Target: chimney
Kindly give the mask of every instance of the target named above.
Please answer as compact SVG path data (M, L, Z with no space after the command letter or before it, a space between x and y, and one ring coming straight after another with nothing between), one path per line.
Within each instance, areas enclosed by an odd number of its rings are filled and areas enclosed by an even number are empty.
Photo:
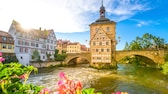
M41 31L41 27L39 27L40 32Z

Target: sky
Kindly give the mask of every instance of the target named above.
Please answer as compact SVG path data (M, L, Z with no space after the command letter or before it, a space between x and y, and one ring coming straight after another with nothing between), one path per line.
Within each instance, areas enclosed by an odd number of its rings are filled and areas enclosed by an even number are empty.
M10 26L13 20L15 20L21 24L25 28L33 28L37 29L40 27L43 29L54 29L57 39L69 40L73 42L79 42L82 44L89 46L90 34L89 28L89 24L96 21L99 17L99 12L102 0L0 0L0 30L8 32ZM163 38L168 42L168 4L168 0L103 0L103 4L106 9L106 17L113 21L117 22L116 29L116 39L119 41L117 45L117 50L122 50L124 47L126 42L130 43L133 40L138 36L141 37L143 34L148 33L158 37ZM120 39L117 38L120 37Z

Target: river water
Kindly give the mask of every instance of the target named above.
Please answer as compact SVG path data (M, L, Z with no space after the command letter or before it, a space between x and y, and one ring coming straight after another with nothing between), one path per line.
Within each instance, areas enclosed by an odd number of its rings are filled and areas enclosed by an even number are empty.
M39 70L38 74L34 75L35 74L30 75L29 80L28 78L28 83L31 83L35 85L41 85L45 87L47 87L51 90L55 90L57 87L57 83L59 79L59 76L58 76L60 72L64 72L68 78L82 82L84 88L94 87L97 92L99 91L103 93L104 94L111 94L111 92L115 92L120 91L127 92L130 94L168 94L168 76L162 74L160 70L152 68L142 67L137 67L130 64L119 64L116 66L118 66L117 70L113 69L114 70L99 70L91 68L86 65L75 66L67 67L55 67L45 68L39 69Z

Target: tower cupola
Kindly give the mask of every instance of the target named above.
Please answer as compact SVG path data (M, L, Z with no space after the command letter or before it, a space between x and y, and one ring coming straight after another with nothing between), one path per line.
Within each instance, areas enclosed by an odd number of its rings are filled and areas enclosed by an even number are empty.
M105 7L103 5L103 0L102 1L102 5L101 5L99 13L100 13L100 18L105 18Z

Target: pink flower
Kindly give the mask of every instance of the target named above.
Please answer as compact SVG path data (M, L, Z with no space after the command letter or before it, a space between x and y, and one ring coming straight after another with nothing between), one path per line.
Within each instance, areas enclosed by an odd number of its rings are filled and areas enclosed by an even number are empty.
M62 80L58 81L58 86L65 84L67 81L65 80Z
M2 52L0 52L0 56L2 56Z
M0 57L0 63L6 59L1 57Z
M55 92L52 93L54 94L61 94L57 91Z
M65 72L60 72L59 77L65 79L66 79L66 77L64 73Z
M116 92L116 94L121 94L121 92Z
M27 79L28 77L27 73L24 74L18 77L21 79Z
M76 91L77 89L82 90L82 86L81 82L77 82L75 87Z
M41 90L39 94L49 94L50 90L47 88L45 88Z

